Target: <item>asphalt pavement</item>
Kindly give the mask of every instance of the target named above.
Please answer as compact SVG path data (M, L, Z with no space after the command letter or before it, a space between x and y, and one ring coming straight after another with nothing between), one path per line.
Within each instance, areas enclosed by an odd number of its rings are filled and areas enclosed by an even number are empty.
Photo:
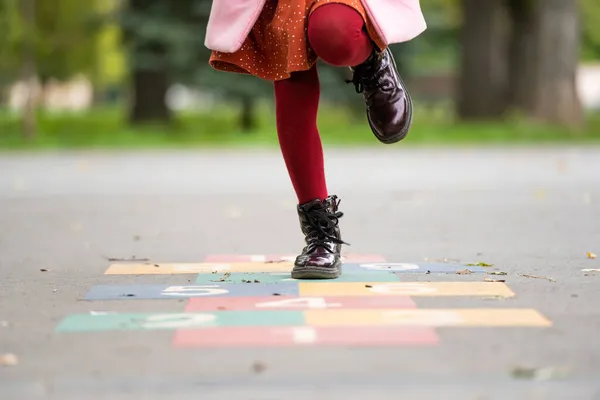
M435 326L436 343L361 347L327 345L315 346L180 348L173 345L173 330L61 332L56 329L71 314L99 315L103 313L183 313L188 299L131 299L86 301L81 299L95 285L194 285L195 275L105 275L112 258L146 259L153 263L199 263L214 254L295 254L302 248L294 197L280 153L265 150L181 151L14 153L0 154L0 366L0 385L0 399L250 399L254 400L333 399L600 399L600 257L600 208L600 147L415 148L384 146L374 149L326 149L330 191L342 198L342 232L351 253L379 255L391 263L483 264L484 273L402 273L401 282L470 282L503 281L515 296L410 296L418 309L529 309L550 323L546 326L490 326L490 319L472 326Z

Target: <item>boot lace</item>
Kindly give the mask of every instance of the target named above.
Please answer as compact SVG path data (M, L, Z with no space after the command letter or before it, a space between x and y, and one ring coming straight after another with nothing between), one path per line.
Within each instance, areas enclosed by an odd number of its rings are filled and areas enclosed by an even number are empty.
M363 93L365 87L373 87L377 85L379 81L375 73L368 73L360 71L362 73L355 72L352 79L346 81L347 84L351 83L354 85L356 93Z
M318 248L322 248L331 253L333 252L329 245L332 242L336 244L343 244L348 245L347 243L338 238L335 231L339 223L339 219L343 216L343 213L338 211L332 212L326 209L318 209L307 212L306 216L312 228L310 233L307 236L307 252L310 253ZM336 205L339 204L339 200Z
M345 81L347 84L351 83L354 85L356 93L363 93L366 88L378 88L387 89L388 85L384 78L385 78L385 70L382 60L376 58L367 62L369 63L359 67L353 71L353 78Z

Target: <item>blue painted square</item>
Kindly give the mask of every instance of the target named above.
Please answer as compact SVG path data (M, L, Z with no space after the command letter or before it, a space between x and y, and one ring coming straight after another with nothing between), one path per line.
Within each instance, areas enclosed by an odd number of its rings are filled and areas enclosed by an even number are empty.
M246 285L232 284L180 285L99 285L93 286L84 297L85 300L113 300L136 299L175 299L205 297L248 297L285 296L299 296L299 288L297 282L287 282L285 283L275 283L267 285L250 284Z

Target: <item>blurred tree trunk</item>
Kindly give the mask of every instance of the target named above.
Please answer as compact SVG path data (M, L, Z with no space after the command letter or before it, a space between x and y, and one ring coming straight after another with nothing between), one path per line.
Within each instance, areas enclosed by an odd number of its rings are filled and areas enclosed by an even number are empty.
M130 117L131 123L158 122L170 122L172 118L172 113L166 102L166 97L169 86L169 82L166 71L145 70L137 67L133 72L133 89L134 97Z
M513 90L511 103L531 117L538 121L578 127L583 121L583 112L576 85L576 76L579 59L580 30L577 0L509 0L513 29L511 42L511 50L510 85Z
M164 64L157 61L155 65L141 65L133 59L132 80L133 101L130 112L130 121L133 123L158 122L170 123L172 119L172 113L167 104L166 97L170 85L168 73ZM138 29L132 29L127 32L128 37L132 42L137 51L143 52L160 61L165 54L164 46L160 43L140 37ZM143 14L156 0L129 0L129 8L131 13Z
M35 21L36 9L36 0L20 0L20 10L23 23L24 34L22 44L22 54L21 77L26 89L26 98L22 113L22 132L24 137L29 140L35 139L36 133L36 128L37 74L35 48L35 35L36 25Z
M504 0L461 0L463 23L460 36L462 53L460 74L457 89L457 109L459 117L463 119L486 119L502 117L507 107L508 62L507 57L507 21Z
M512 107L523 111L531 109L533 104L533 96L530 85L535 81L535 29L534 24L536 11L533 2L529 0L508 0L509 13L512 24L512 28L510 40L509 51L510 64L509 67L509 101Z
M250 132L254 130L258 125L257 120L256 99L251 95L242 95L240 98L241 106L240 123L240 127L243 132Z

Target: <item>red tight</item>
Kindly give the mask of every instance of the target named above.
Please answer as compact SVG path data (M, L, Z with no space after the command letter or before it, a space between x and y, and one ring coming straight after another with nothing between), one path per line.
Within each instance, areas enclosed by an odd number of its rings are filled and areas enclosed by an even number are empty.
M325 177L322 145L317 126L317 115L320 93L318 73L315 65L311 70L293 73L289 79L275 82L275 91L277 130L283 157L300 204L316 199L325 199L328 195ZM331 3L317 8L310 16L308 26L308 37L311 47L323 61L336 66L355 66L365 61L373 50L373 44L365 30L363 18L356 10L343 4Z

